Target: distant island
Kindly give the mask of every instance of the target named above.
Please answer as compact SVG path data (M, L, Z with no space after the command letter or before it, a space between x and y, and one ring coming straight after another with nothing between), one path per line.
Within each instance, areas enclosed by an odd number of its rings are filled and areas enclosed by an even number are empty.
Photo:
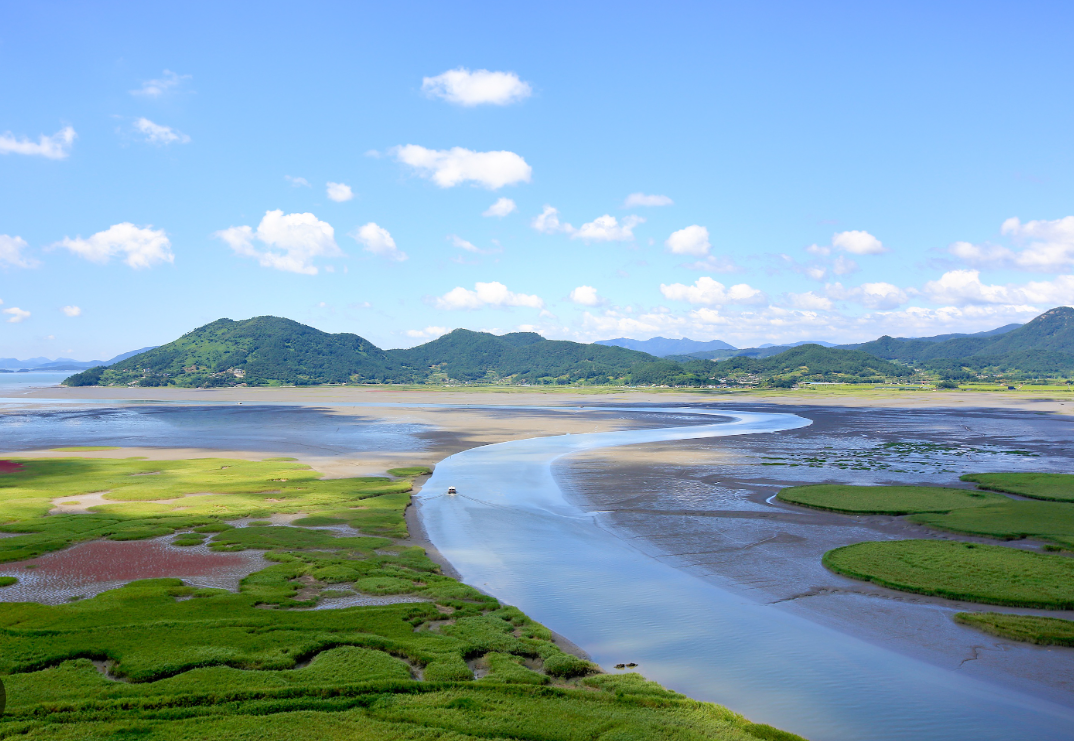
M623 339L590 344L545 339L537 333L523 332L498 335L459 329L415 348L384 350L354 333L330 334L285 318L266 316L237 321L222 319L200 327L170 343L71 375L64 385L217 387L247 385L392 384L629 385L691 387L735 386L790 387L802 383L877 383L914 380L952 383L981 378L1064 378L1074 374L1074 307L1057 307L1022 325L977 334L913 339L882 337L869 343L831 347L813 344L737 350L729 348L660 357L656 354L677 346L687 348L703 343L654 337L653 353L614 345Z

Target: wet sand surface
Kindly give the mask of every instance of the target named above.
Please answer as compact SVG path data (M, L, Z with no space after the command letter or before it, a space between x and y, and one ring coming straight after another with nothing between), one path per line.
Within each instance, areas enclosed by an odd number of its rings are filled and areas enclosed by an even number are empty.
M957 602L899 592L835 575L821 566L821 554L832 548L863 541L911 538L955 539L996 543L992 540L940 532L888 516L847 516L777 503L773 497L783 486L813 483L968 485L958 481L959 474L975 471L1071 471L1070 451L1074 449L1074 418L1014 410L880 409L741 405L747 411L789 411L814 421L810 427L780 433L608 448L560 459L554 467L558 482L580 507L599 514L602 524L646 553L761 603L775 604L808 619L937 665L1068 705L1074 705L1074 649L1036 646L999 639L955 624L951 617L957 611L1003 611L1074 619L1073 612L1016 609ZM1043 543L1016 540L1008 545L1038 551Z

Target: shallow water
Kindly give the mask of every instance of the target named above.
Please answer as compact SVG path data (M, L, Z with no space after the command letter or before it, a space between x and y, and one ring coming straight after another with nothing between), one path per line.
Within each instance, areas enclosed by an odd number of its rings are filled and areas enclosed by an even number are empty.
M758 604L649 557L599 525L597 519L570 504L554 481L550 465L559 457L589 449L646 442L769 433L805 426L810 422L794 415L716 412L734 419L711 425L537 438L470 449L443 460L419 496L421 519L432 542L468 582L513 605L579 645L604 667L635 661L644 675L695 698L719 702L757 721L768 722L818 741L873 739L945 740L959 738L1060 740L1074 737L1074 711L945 670L813 623L777 606ZM459 489L456 497L443 494L449 485Z

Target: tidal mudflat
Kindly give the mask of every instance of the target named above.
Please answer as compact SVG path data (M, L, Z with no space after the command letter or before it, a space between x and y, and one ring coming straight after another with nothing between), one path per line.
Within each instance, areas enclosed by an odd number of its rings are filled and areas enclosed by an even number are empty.
M993 543L990 539L947 533L889 515L846 515L780 503L774 496L783 487L818 483L919 485L974 488L958 479L962 473L988 471L1069 471L1074 443L1074 418L1016 410L875 409L762 405L753 409L793 411L814 420L810 427L765 437L755 436L673 442L597 450L561 459L554 470L573 501L644 552L758 603L775 605L815 622L940 667L1074 707L1074 652L1066 648L1044 648L989 636L954 622L955 612L988 609L979 605L898 592L840 576L822 567L821 558L827 550L863 541L917 538ZM1072 619L1069 611L1003 608L1006 612ZM1007 542L1006 546L1041 551L1047 543L1027 540Z

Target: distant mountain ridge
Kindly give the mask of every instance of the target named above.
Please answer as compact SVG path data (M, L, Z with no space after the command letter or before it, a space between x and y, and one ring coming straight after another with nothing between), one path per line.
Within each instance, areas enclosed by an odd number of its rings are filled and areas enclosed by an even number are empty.
M620 338L596 341L594 344L609 346L615 346L648 353L657 357L664 357L670 355L686 355L699 352L717 350L735 350L734 346L720 340L704 341L698 341L687 338L673 339L658 336L647 340L636 340L628 338Z
M88 369L97 366L114 364L127 358L148 351L154 347L145 347L138 350L123 353L107 361L96 360L90 361L79 361L68 358L51 359L42 357L21 360L14 358L0 358L0 369L18 370L23 369L45 371L58 371Z
M258 317L241 321L221 319L187 333L175 341L105 367L92 368L66 379L67 385L162 385L207 386L245 384L396 383L424 383L430 380L472 382L505 380L531 383L588 380L599 384L622 376L631 365L654 356L624 348L548 340L535 333L513 333L500 336L459 329L423 345L408 349L382 350L358 335L347 333L331 334L281 317Z

